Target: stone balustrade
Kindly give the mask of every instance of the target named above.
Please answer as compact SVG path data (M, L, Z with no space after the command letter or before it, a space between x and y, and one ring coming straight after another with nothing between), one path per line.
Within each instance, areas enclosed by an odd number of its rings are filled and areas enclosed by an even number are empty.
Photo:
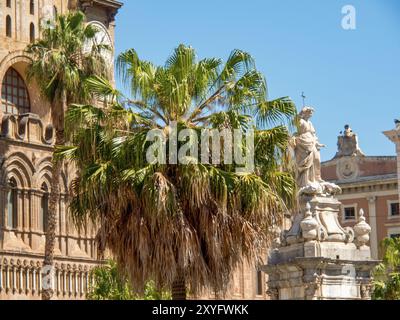
M41 273L42 261L38 259L16 259L12 257L0 258L0 299L41 299L41 291L42 287L41 282ZM85 299L88 292L93 282L93 277L90 271L96 264L88 264L57 261L55 264L54 289L54 299L61 300L66 300L70 299L77 300Z

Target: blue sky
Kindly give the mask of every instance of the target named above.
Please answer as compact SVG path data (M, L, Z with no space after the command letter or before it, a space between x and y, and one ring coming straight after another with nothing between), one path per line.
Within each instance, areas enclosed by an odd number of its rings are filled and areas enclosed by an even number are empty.
M124 0L124 6L117 16L116 43L116 54L133 47L142 58L162 65L175 46L181 43L193 46L199 57L214 57L227 58L232 49L237 48L250 52L255 59L258 69L264 73L267 79L270 99L289 95L300 109L302 105L301 92L305 92L307 104L313 106L316 110L313 120L321 142L328 146L321 151L323 161L332 158L336 151L337 136L347 122L358 135L361 148L368 155L395 155L394 146L381 132L394 127L393 118L400 118L400 0L327 0L323 1L311 0L189 0ZM356 8L356 30L345 30L341 27L342 7L349 4Z

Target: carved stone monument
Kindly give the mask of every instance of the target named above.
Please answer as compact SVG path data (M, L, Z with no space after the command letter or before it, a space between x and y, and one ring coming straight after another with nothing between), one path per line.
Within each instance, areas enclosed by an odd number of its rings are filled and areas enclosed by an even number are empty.
M364 154L361 150L358 144L358 138L357 136L350 127L349 125L345 125L344 127L344 131L340 132L341 136L338 136L338 141L337 145L338 147L338 151L335 156L335 158L346 156L364 156Z
M370 248L367 244L369 240L370 227L366 222L362 210L360 210L359 221L353 228L341 226L338 219L341 204L334 195L342 191L339 186L322 180L320 170L320 148L325 146L319 142L314 128L310 120L314 110L309 107L304 107L299 114L299 130L292 140L297 166L297 182L299 189L298 197L299 211L293 216L291 229L282 231L278 240L274 240L274 245L270 252L267 265L262 268L268 275L268 292L273 299L370 299L371 273L378 261L371 260Z

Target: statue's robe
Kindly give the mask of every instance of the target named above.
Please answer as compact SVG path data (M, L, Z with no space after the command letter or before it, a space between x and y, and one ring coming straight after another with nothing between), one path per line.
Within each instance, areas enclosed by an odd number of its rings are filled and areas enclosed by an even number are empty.
M318 146L318 139L315 133L315 130L311 122L300 118L299 124L299 128L298 132L296 136L295 153L298 174L297 181L299 188L304 187L313 183L321 181L320 164L320 154Z

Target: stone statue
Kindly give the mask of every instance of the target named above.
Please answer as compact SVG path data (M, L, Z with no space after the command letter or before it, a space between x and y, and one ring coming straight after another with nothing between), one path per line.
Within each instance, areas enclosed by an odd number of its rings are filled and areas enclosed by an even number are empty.
M359 147L358 142L358 138L357 136L350 127L349 125L345 125L344 129L344 133L340 132L341 134L338 138L338 144L337 142L338 149L337 154L336 152L335 158L346 156L364 156L364 154Z
M320 150L324 145L319 142L314 128L310 120L314 110L309 107L304 107L299 114L299 124L298 131L291 140L294 151L297 168L297 182L300 189L298 196L298 207L293 211L292 224L289 230L283 230L279 238L274 234L275 241L268 255L268 264L261 268L268 273L268 289L272 299L355 299L370 299L370 286L372 279L372 271L378 261L371 261L371 253L368 244L371 228L367 223L361 209L359 222L353 227L342 227L339 221L342 206L335 194L341 191L337 185L322 180L321 175ZM343 137L355 141L355 135L347 125Z
M297 175L296 179L300 194L321 194L325 192L330 193L335 193L339 191L339 187L331 183L325 182L321 177L321 170L320 149L326 145L319 143L314 127L310 120L314 111L314 109L310 107L304 107L298 115L299 119L298 131L292 140L294 148L295 157L296 161Z
M322 182L320 167L320 148L325 146L319 143L313 125L309 119L310 119L314 111L314 109L310 107L304 107L299 114L299 126L298 131L294 139L294 146L297 169L297 183L300 188L308 186L317 183Z

